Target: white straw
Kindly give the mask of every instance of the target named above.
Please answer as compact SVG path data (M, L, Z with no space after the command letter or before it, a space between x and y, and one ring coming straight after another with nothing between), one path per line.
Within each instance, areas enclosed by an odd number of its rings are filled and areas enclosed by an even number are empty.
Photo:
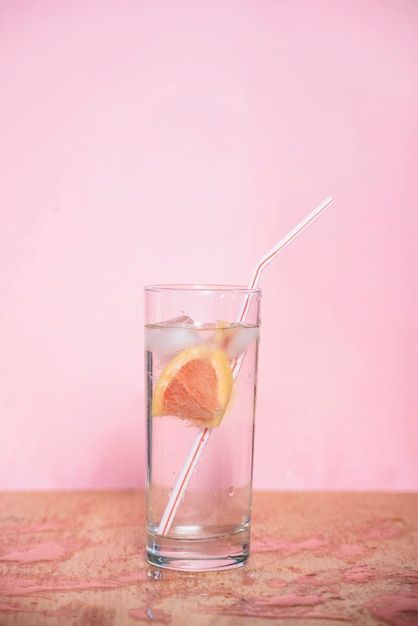
M168 534L178 508L182 500L192 475L198 464L201 456L211 434L212 428L204 427L199 432L180 473L165 510L158 528L158 533L162 535ZM255 289L258 284L262 271L275 259L278 254L333 203L334 199L329 196L259 260L256 266L248 286L249 289ZM251 299L252 294L247 294L240 311L238 322L242 322L245 320ZM233 376L235 380L242 362L243 354L242 358L234 362L233 369Z

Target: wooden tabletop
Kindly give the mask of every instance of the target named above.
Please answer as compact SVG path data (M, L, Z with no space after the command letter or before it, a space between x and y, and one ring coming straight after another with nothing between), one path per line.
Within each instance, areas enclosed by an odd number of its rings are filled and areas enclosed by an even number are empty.
M144 554L145 538L144 493L139 491L62 492L0 493L0 626L50 626L119 626L142 623L211 626L278 624L296 626L358 624L409 626L418 625L418 494L348 493L254 493L251 557L247 566L229 571L197 574L158 570L147 565Z

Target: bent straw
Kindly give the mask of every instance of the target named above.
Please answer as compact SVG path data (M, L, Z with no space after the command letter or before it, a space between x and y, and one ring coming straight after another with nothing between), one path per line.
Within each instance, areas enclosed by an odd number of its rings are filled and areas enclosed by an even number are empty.
M211 434L212 428L208 427L203 427L199 432L180 473L165 510L158 528L158 533L164 535L168 533L170 529L176 513L193 473L197 466ZM248 286L248 289L255 289L260 278L262 272L275 258L281 251L311 224L335 201L330 195L309 214L258 261ZM245 319L251 299L253 294L247 294L242 306L240 314L238 319L238 323L242 323ZM239 371L244 355L241 355L240 359L234 361L232 369L234 381Z

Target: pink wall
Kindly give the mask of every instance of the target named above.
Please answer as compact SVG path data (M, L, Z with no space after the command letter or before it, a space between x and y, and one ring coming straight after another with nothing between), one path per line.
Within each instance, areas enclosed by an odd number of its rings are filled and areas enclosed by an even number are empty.
M150 282L247 282L256 259L330 193L337 199L334 207L282 254L263 276L262 334L256 442L255 481L256 488L418 489L417 371L418 163L418 5L415 0L217 1L211 2L126 0L57 2L53 0L1 1L0 12L0 489L143 486L144 474L142 286Z

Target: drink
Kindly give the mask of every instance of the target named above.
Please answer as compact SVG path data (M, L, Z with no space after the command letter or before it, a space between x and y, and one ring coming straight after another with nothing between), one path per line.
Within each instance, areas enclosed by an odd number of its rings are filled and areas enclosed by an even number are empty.
M147 329L147 421L148 436L147 513L148 530L147 553L149 563L168 568L199 571L236 567L245 563L249 555L255 397L257 361L257 338L261 292L257 287L262 272L282 250L333 203L333 197L328 197L257 262L248 287L213 285L158 285L145 287L145 322ZM158 362L168 355L172 358L159 375ZM178 464L185 448L191 445L183 465ZM192 430L199 432L195 438L189 435ZM224 492L234 501L231 505ZM159 331L161 341L155 341ZM236 329L231 319L238 322Z
M258 343L258 314L254 324L218 321L195 322L183 314L168 321L147 324L145 331L147 397L147 496L148 560L155 565L177 569L204 570L236 567L246 562L249 556L252 484L254 416ZM210 428L210 440L183 494L169 527L162 527L161 523L189 453L200 433ZM258 309L259 293L253 305Z

